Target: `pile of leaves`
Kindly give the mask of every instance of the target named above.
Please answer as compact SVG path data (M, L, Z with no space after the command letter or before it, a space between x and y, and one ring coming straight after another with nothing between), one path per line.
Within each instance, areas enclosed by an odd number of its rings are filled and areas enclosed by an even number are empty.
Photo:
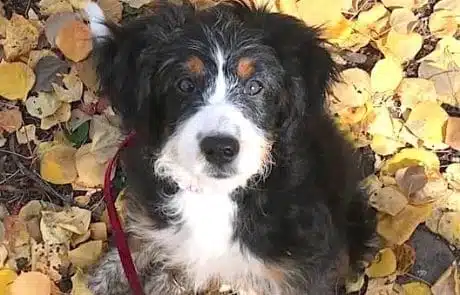
M363 276L347 284L347 292L357 294L409 294L460 295L460 276L458 263L460 244L460 31L460 2L456 0L331 0L313 1L278 0L269 2L271 11L290 14L313 26L323 25L323 37L329 41L328 47L341 70L341 81L334 86L328 98L328 107L338 126L355 146L358 152L367 151L374 163L362 183L370 192L370 203L378 212L378 232L384 240L384 246ZM85 285L87 269L92 266L106 249L110 227L101 194L104 171L123 137L119 120L105 97L100 97L91 58L92 46L90 32L81 9L86 5L86 0L3 0L0 10L0 200L0 294L20 295L31 294L63 294L84 295L91 294ZM154 0L98 0L108 19L117 22L148 12ZM121 213L124 201L120 196L117 205ZM212 5L211 1L199 0L198 5ZM442 254L444 258L433 262L432 258Z

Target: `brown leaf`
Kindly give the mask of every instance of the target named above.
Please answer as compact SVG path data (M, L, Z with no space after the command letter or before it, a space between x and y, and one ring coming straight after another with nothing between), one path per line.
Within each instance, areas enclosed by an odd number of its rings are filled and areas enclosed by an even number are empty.
M51 291L51 286L52 284L50 278L43 274L42 273L33 271L34 272L27 272L20 274L12 284L11 287L10 295L24 295L28 294L41 295L50 295Z
M100 7L104 13L105 18L116 23L118 23L122 18L123 6L120 1L116 0L98 0L97 2Z
M0 134L2 130L11 133L17 130L21 127L23 122L22 118L22 114L20 110L19 110L15 108L12 109L0 111Z
M40 11L43 15L54 15L60 13L73 12L73 8L71 4L66 0L41 0L38 4Z
M416 256L415 257L415 252L414 248L413 248L407 244L404 244L400 245L396 245L392 247L394 253L396 257L397 263L397 267L396 269L398 273L398 275L403 275L409 272L413 265L414 265Z
M7 60L12 60L20 56L28 53L38 45L39 31L30 21L26 19L22 16L17 14L13 14L12 18L11 18L6 30L6 38L3 43L4 52Z
M395 175L396 182L403 193L408 196L417 191L423 188L427 182L427 177L425 173L425 170L423 166L409 166L411 167L406 167L398 170Z
M456 117L449 117L447 121L447 124L445 134L445 143L452 147L452 148L460 151L460 118Z
M64 26L65 25L70 22L78 19L75 13L71 12L60 12L62 13L57 13L52 15L46 20L45 25L45 34L49 43L53 46L55 46L55 40L58 33Z
M67 23L59 30L55 40L57 46L62 52L66 57L75 62L78 62L83 60L88 56L92 49L92 40L91 33L87 25L82 22L77 20L74 20Z
M387 186L382 188L375 191L371 196L369 201L371 205L379 211L395 216L404 209L408 202L407 198L396 188L391 186Z
M89 58L85 59L85 60L74 64L75 70L77 71L78 75L86 87L88 87L91 91L96 92L97 92L99 88L99 84L96 73L95 69L93 66L93 61L91 55Z
M435 201L447 195L449 191L448 190L448 184L446 180L442 176L439 172L432 172L428 174L427 182L421 189L410 195L409 202L416 205L423 204Z
M97 223L93 223L89 226L91 234L91 239L96 240L100 240L104 241L107 240L107 227L105 223L103 222L95 222Z
M42 91L47 92L53 91L52 83L58 84L62 84L62 76L57 74L65 74L69 72L70 66L63 60L53 56L45 56L38 61L34 70L36 77L36 83L32 91L38 92Z

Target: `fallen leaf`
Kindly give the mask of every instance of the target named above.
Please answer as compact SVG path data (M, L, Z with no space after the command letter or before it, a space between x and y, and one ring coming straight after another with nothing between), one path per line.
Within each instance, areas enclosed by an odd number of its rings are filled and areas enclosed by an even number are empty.
M92 154L96 155L96 161L101 164L105 163L114 156L123 137L120 129L116 126L110 121L108 116L102 115L95 115L91 121L89 134L92 141L90 150Z
M428 172L428 170L435 171L439 171L440 165L439 159L435 153L426 150L422 148L405 148L391 158L387 161L385 163L381 170L384 174L394 175L399 169L407 167L420 165L424 167Z
M360 12L353 28L358 31L362 34L367 36L375 40L380 39L387 29L389 25L390 13L385 7L382 3L375 3L369 10Z
M300 18L299 14L299 10L297 6L297 2L292 0L286 0L284 1L276 1L277 6L280 11L281 12L288 15L298 18Z
M0 244L0 269L4 267L5 265L6 260L8 256L8 250L5 244ZM1 286L0 288L1 290Z
M331 26L341 21L343 17L341 13L341 9L343 1L339 0L327 0L320 2L313 2L306 0L301 0L297 2L298 13L300 17L307 25L314 26ZM330 9L324 9L324 7L328 7Z
M342 71L340 74L341 81L333 86L332 90L332 94L342 107L356 107L363 106L371 97L371 89L370 77L368 73L358 68L353 68Z
M73 265L79 268L84 269L94 264L98 260L102 253L102 240L97 240L95 241L90 241L82 244L73 250L69 251L69 258Z
M79 77L82 81L86 87L88 87L91 91L96 92L99 90L99 81L98 81L95 69L93 65L93 60L91 56L88 57L88 58L80 62L74 64L74 67L77 72Z
M93 294L88 288L87 279L87 275L85 275L81 269L77 269L75 273L72 277L71 279L72 283L72 288L71 295L93 295Z
M456 190L460 191L460 163L452 163L447 166L444 175L443 175L445 179L446 179L450 186Z
M394 127L392 118L390 113L387 107L384 106L374 107L375 118L368 126L367 132L372 135L379 135L390 138L394 138L395 134L394 133Z
M438 38L447 37L453 37L457 31L458 25L456 20L456 16L454 12L449 10L439 10L432 13L429 18L429 29L431 33L434 36Z
M35 82L35 76L31 68L30 68L25 64L21 62L14 62L10 63L6 62L2 62L0 65L0 81L3 81L0 84L0 95L7 99L12 100L24 100L31 89Z
M89 229L88 231L81 235L74 234L71 239L70 243L73 249L74 248L75 248L82 243L86 242L87 241L91 238L91 232Z
M72 8L70 11L65 12L55 13L48 17L45 23L45 34L49 43L53 46L56 46L55 41L59 31L68 23L72 21L78 20L77 15L73 12Z
M61 101L69 103L74 102L80 100L83 94L83 84L79 77L77 77L74 71L69 74L63 74L62 83L63 81L63 87L55 83L52 83L52 86L57 96Z
M386 186L379 189L372 193L369 200L370 204L380 212L383 212L388 214L394 216L403 210L408 203L407 199L397 188L390 186Z
M456 283L459 279L460 278L456 277L456 273L458 273L458 267L456 263L455 263L449 267L439 278L431 288L433 295L458 295L458 292L455 291Z
M41 123L40 128L44 130L47 130L56 125L60 123L64 123L68 121L70 119L71 115L71 107L70 103L65 103L64 101L56 111L55 113L42 119Z
M391 248L386 248L379 251L370 265L366 270L366 273L370 278L385 277L395 272L397 264L396 257L394 253Z
M35 71L35 68L38 62L43 58L49 56L57 57L57 55L52 51L48 49L42 49L40 50L32 50L29 54L29 56L27 60L27 65Z
M436 102L437 95L434 83L432 81L420 78L404 78L399 85L396 93L399 97L401 104L402 111L404 111L408 108L411 109L421 102L425 102L428 101L432 102Z
M36 128L34 124L29 124L24 126L17 131L16 132L16 138L18 143L21 144L26 144L29 142L36 142L37 140L35 132L36 132Z
M14 132L19 129L22 125L23 121L22 117L22 113L18 109L14 108L10 109L6 110L0 111L0 133L3 131L10 133Z
M372 141L370 144L371 147L374 152L380 155L386 156L394 153L399 149L405 146L405 143L400 141L395 140L391 138L386 137L379 134L377 134L373 136Z
M443 130L449 115L446 112L437 102L426 101L418 104L412 109L406 122L406 127L415 135L422 140L423 140L425 145L436 145L443 142Z
M427 4L428 0L382 0L382 2L386 7L391 8L398 7L402 7L412 9L419 8L426 4Z
M63 103L59 100L56 94L54 93L39 92L37 96L31 96L26 100L25 105L28 113L33 116L42 119L48 116L52 116Z
M0 269L0 293L5 295L10 294L11 294L11 286L17 277L16 271L6 268L3 269Z
M391 58L397 60L401 63L407 62L415 57L422 47L423 41L423 37L419 33L413 32L406 34L399 33L394 30L390 30L386 38L379 47L384 54L386 58Z
M447 121L445 133L445 138L444 142L448 145L454 149L459 150L460 150L460 118L456 117L449 117Z
M36 83L32 91L38 92L42 91L49 92L53 92L53 83L57 84L62 82L62 76L58 74L64 74L69 72L70 66L64 61L54 56L45 56L38 61L34 70L36 77Z
M69 12L73 12L73 8L71 4L66 0L41 0L38 4L41 14L46 15L54 15L60 13Z
M94 240L99 240L106 241L107 239L107 227L105 223L103 222L98 222L90 224L89 228L91 233L91 239Z
M91 151L91 144L87 144L80 147L76 153L75 158L78 177L75 182L81 186L92 188L102 187L104 180L104 176L107 164L108 163L99 163L95 155Z
M440 219L438 225L437 232L455 247L460 247L460 212L445 212Z
M74 199L75 203L81 207L87 206L90 203L91 199L91 195L86 194L84 195L76 196Z
M397 88L401 81L403 77L403 71L399 63L394 60L390 58L386 58L378 61L373 68L371 72L371 84L373 92L382 92L393 91Z
M432 172L428 174L427 182L421 189L416 191L415 193L410 196L410 203L415 205L422 204L435 201L447 195L448 191L448 185L446 180L442 176L439 172Z
M442 70L456 70L456 66L460 66L460 40L453 37L447 37L443 38L437 42L435 49L428 55L421 59L422 62L427 62L432 65Z
M154 1L155 0L119 0L124 3L125 3L131 7L137 9L138 9L145 5Z
M414 14L411 9L405 8L399 8L392 10L389 21L391 26L394 31L400 34L408 34L412 33L416 26L418 22L417 18Z
M91 116L90 116L84 112L79 109L73 109L71 112L71 117L67 125L68 128L70 132L73 132L82 125L86 122L90 121L91 120Z
M87 25L82 22L77 20L73 20L68 22L59 30L55 40L57 46L62 52L66 57L75 62L83 61L88 56L92 49L92 40L91 33Z
M40 173L43 179L49 182L56 184L65 184L70 183L75 180L77 176L77 172L75 164L75 157L76 149L68 146L60 145L56 145L51 148L46 152L42 155L40 163Z
M80 235L86 233L89 227L91 218L91 211L74 206L67 209L59 212L45 211L47 216L47 223L60 227L72 233L78 234Z
M403 244L401 245L396 245L392 247L392 249L395 255L397 262L397 266L396 268L398 275L403 275L409 272L413 265L414 265L416 257L414 248L413 248L407 244Z
M26 267L30 260L30 236L27 230L26 223L21 220L17 215L9 215L4 218L5 234L5 240L7 243L8 249L10 254L10 258L17 259L23 258L26 262Z
M377 232L388 242L392 245L399 245L403 243L408 240L413 233L417 226L425 220L430 214L433 206L429 204L428 205L418 206L407 205L402 211L395 216L387 215L382 216L379 220L377 226Z
M10 295L24 295L28 294L41 295L51 295L51 282L50 278L43 274L39 272L32 271L30 272L21 273L14 281L11 285Z
M403 295L402 293L396 292L395 291L396 283L395 285L396 277L396 272L391 275L386 277L377 278L373 278L369 280L367 288L365 295Z
M106 19L116 23L118 23L122 18L123 7L120 1L116 0L98 0L97 2L99 6L102 10Z
M398 170L395 175L395 179L398 186L403 193L407 196L409 196L413 193L422 189L427 183L428 179L425 173L425 168L422 166L410 166Z
M358 278L354 281L349 280L351 279L347 279L345 287L346 287L346 294L360 291L364 285L365 281L365 278L363 273L362 275L358 276Z
M3 49L7 60L11 60L15 59L20 56L27 54L38 45L39 31L30 21L26 19L22 16L18 14L13 14L6 29L6 38L3 42ZM3 79L0 80L4 81Z
M402 285L403 288L405 293L403 294L408 295L430 295L432 294L429 286L424 283L420 282L412 282Z

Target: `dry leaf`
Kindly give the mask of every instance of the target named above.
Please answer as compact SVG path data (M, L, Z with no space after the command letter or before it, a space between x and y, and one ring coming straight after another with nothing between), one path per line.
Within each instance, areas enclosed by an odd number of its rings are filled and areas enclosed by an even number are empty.
M394 153L399 149L405 146L405 143L401 141L395 140L391 138L386 137L379 134L377 134L373 136L372 141L370 144L371 147L374 152L380 155L386 156Z
M154 1L155 0L121 0L121 2L123 2L127 4L131 7L137 9L141 8L141 7Z
M460 212L445 212L440 219L438 225L437 229L437 233L438 233L454 246L456 247L460 247Z
M57 57L57 55L52 51L48 49L43 49L39 50L32 50L29 54L29 56L27 60L27 65L31 68L35 70L35 68L38 62L43 58L49 56Z
M21 127L23 122L22 118L22 114L19 109L14 108L12 109L11 109L0 111L0 132L5 131L9 133L15 132L17 130Z
M385 7L385 6L378 2L373 5L369 10L360 12L353 28L361 33L361 34L366 35L374 39L379 39L385 32L389 24L390 15L389 11Z
M0 269L4 267L5 265L6 260L8 256L8 250L5 244L0 244Z
M397 188L390 186L386 186L373 192L371 196L369 201L371 205L379 211L394 216L403 210L408 203L407 199Z
M94 154L98 163L103 164L105 163L114 156L123 137L121 132L119 128L112 123L107 116L101 115L95 115L91 121L89 135L92 141L90 150L92 154Z
M378 278L374 278L369 280L367 288L365 295L397 295L401 294L402 295L401 293L396 293L394 289L395 288L396 274L397 273L395 273L391 275L386 277Z
M55 40L58 33L63 27L65 25L70 22L78 19L76 14L71 10L70 12L64 12L52 14L46 21L45 24L45 34L49 43L53 46L55 46Z
M79 77L86 87L88 87L91 91L96 92L97 92L99 88L99 84L96 73L95 69L93 66L93 61L91 55L89 58L85 59L85 60L74 64L75 69L77 72Z
M87 276L79 269L77 269L75 274L73 275L71 279L72 283L72 288L71 295L93 295L93 294L88 288L87 280Z
M0 269L0 290L1 294L8 295L6 294L10 295L11 293L11 286L17 277L17 275L15 271L11 269L5 268L4 269Z
M53 93L39 92L37 96L32 96L27 99L25 103L26 108L28 113L33 116L42 119L48 116L52 115L58 110L62 103L54 92Z
M83 94L83 84L79 77L78 77L74 71L69 74L64 74L62 80L64 87L61 86L55 83L52 83L52 86L59 100L69 103L74 102L80 100Z
M299 10L297 6L297 1L291 0L286 0L282 1L276 1L276 3L280 12L284 14L286 14L292 16L296 18L301 18L299 15Z
M10 295L24 295L28 294L41 295L51 295L51 287L52 283L49 277L39 272L33 271L29 272L22 273L15 279L11 286Z
M3 62L0 65L0 80L3 83L0 83L0 96L10 100L16 100L25 99L28 93L31 89L35 82L35 76L33 71L25 64L21 62L15 62L11 63Z
M453 37L443 37L436 45L435 50L423 58L422 61L427 62L432 65L442 70L452 70L460 66L460 41Z
M40 59L37 63L35 69L36 79L36 83L34 86L33 91L39 92L42 91L49 92L53 91L52 83L62 83L62 76L58 74L64 74L69 72L70 65L64 61L54 56L45 56Z
M444 142L454 149L459 150L460 150L460 118L456 117L449 117L447 121L445 135L445 140Z
M346 294L360 291L364 285L365 281L365 279L364 274L361 275L359 275L357 279L354 281L349 280L351 279L347 279L346 284Z
M55 40L57 46L62 52L66 57L75 62L78 62L83 60L88 56L92 49L92 40L91 33L87 25L82 22L77 20L73 20L68 22L59 30Z
M437 102L425 101L418 104L412 109L406 122L406 127L415 135L423 141L425 146L437 145L443 142L443 129L448 118L448 114L446 112Z
M398 186L405 195L409 196L413 193L422 189L427 183L428 179L425 173L425 170L423 166L409 166L411 167L406 167L398 170L395 175L395 179Z
M398 7L402 7L412 9L419 8L426 4L427 4L428 0L382 0L382 2L386 7L391 8Z
M401 63L404 63L414 58L422 47L423 41L423 37L419 33L413 32L407 34L403 34L399 33L394 30L390 30L386 38L379 47L384 54L386 58L391 58L397 60Z
M431 172L428 176L427 183L421 189L417 191L412 195L410 197L410 204L422 204L434 201L443 197L447 195L448 191L448 186L447 181L443 178L439 172Z
M3 42L3 49L7 60L12 60L22 55L28 54L30 51L36 47L38 43L39 33L38 29L28 20L22 16L17 14L13 14L8 25L6 29L6 38Z
M57 184L65 184L70 183L75 180L77 176L77 172L75 164L75 157L76 149L72 147L61 145L55 145L43 154L41 158L40 165L40 173L43 179L52 183Z
M433 295L458 295L458 292L456 292L455 288L460 278L457 275L458 271L458 267L456 263L454 261L454 264L449 267L439 278L431 288Z
M73 12L73 8L71 4L66 0L41 0L38 4L40 11L43 15L51 15L59 13L69 12Z
M379 135L390 138L394 138L395 134L394 133L394 128L393 121L391 117L390 113L387 107L384 106L374 107L375 119L369 124L367 132L372 135Z
M35 125L31 124L27 124L29 125L24 126L17 131L16 132L16 138L18 143L21 144L26 144L29 142L36 142L37 140L35 132L36 132L36 128Z
M447 181L450 186L456 190L460 191L460 163L453 163L449 165L448 165L443 176Z
M400 34L408 34L412 33L416 26L418 22L417 18L411 10L407 8L397 8L392 11L390 17L389 21L391 26L394 31Z
M401 245L395 245L392 249L396 257L397 263L397 271L398 275L403 275L409 272L413 265L414 265L416 257L414 248L413 248L407 244L403 244Z
M368 73L358 68L353 68L342 71L340 74L341 81L333 86L332 90L332 94L339 103L338 104L342 107L356 107L363 106L371 97L371 89L370 77Z
M91 120L91 116L90 116L84 112L79 109L73 109L71 112L71 117L67 125L68 130L72 132L74 131L84 123L90 120Z
M403 294L408 295L430 295L432 294L430 288L427 284L420 282L412 282L402 285L403 288L405 293Z
M456 16L457 17L453 11L445 10L439 10L432 13L429 18L429 29L433 36L438 38L449 37L453 37L458 29L458 25L456 20Z
M385 277L394 273L396 270L397 263L395 255L391 248L386 248L379 251L370 266L366 269L366 273L370 278Z
M91 239L96 240L100 240L104 241L107 240L107 227L105 223L103 222L98 222L90 224L89 228L91 233Z
M73 265L79 268L84 269L94 264L98 260L102 253L102 247L103 243L100 239L95 241L90 241L82 244L73 250L69 251L69 258Z
M91 211L74 206L70 208L63 211L57 212L52 212L46 211L47 217L47 223L56 225L72 233L81 235L86 233L89 227L90 222L91 218Z
M44 130L47 130L56 125L60 123L62 123L66 122L70 119L71 115L71 107L70 103L62 103L55 113L42 119L41 123L40 128Z
M383 237L392 245L394 244L399 245L403 243L408 240L415 230L418 225L423 222L430 214L432 210L432 205L428 204L423 206L416 206L408 205L399 213L395 216L387 215L382 216L378 222L377 227L377 232Z
M429 101L436 102L437 96L436 90L433 82L429 80L418 78L404 78L401 82L397 90L397 93L399 97L401 104L402 111L404 111L408 108L411 109L421 102Z
M83 195L77 196L74 198L75 203L80 206L82 207L86 206L90 203L91 199L91 195L87 194Z
M393 91L397 88L401 81L403 77L403 72L402 68L399 63L394 60L390 58L385 58L377 62L371 72L371 80L372 90L375 92L382 92Z
M298 13L300 17L307 25L314 26L322 25L331 26L336 24L342 20L343 18L341 11L343 1L339 0L325 0L320 2L314 1L314 2L306 0L301 0L296 3L298 8ZM328 7L328 9L324 9L324 7Z
M105 18L116 23L118 23L122 18L123 7L120 1L116 0L98 0L97 2L101 9L102 9Z
M439 171L440 165L439 159L435 153L425 150L421 148L405 148L391 158L386 162L382 168L382 172L390 175L394 175L399 169L412 166L418 166L416 165L424 166L425 170L435 171Z
M95 154L91 153L91 148L92 144L85 144L79 148L75 155L76 166L78 177L75 181L78 185L90 188L102 187L104 180L104 176L107 164L108 163L99 163L98 159L97 159Z

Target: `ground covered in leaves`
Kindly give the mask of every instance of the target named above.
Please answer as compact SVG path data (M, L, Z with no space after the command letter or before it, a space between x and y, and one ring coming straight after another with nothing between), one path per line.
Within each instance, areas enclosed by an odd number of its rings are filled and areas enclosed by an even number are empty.
M341 69L342 82L335 85L328 98L329 110L340 128L362 156L363 185L369 189L371 205L379 211L378 231L386 244L366 271L366 275L347 285L348 293L373 295L396 294L460 295L460 270L458 264L460 244L460 5L459 0L330 0L314 1L277 0L271 2L270 9L298 17L310 25L324 25L324 38L330 41L329 47ZM85 295L91 294L85 286L86 271L106 249L110 228L101 192L104 170L124 136L119 128L119 120L105 97L100 97L91 61L92 44L82 8L86 0L1 0L0 12L0 220L0 294L20 295L35 294L62 294ZM152 0L98 0L108 19L118 22L151 12ZM123 174L117 173L115 183L119 188L123 187ZM122 213L124 198L118 198L117 207ZM199 0L200 5L210 5L207 1Z

